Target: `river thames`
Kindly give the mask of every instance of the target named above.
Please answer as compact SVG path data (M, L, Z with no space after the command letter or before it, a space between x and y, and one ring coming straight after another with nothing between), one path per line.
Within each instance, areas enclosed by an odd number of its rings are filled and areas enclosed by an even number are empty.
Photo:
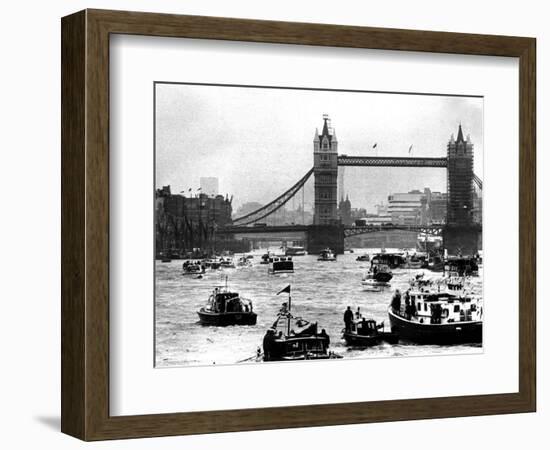
M360 281L370 266L370 262L357 262L356 257L361 254L377 252L381 249L355 249L353 253L339 254L336 262L317 262L317 255L294 256L294 274L268 275L268 265L260 264L260 257L266 250L253 252L252 267L207 271L202 279L182 275L182 260L177 260L167 263L156 261L155 338L155 367L168 367L242 363L252 361L267 329L272 325L283 302L287 301L287 294L275 295L290 283L292 287L292 314L319 324L319 330L325 328L331 339L330 349L345 358L362 358L420 356L448 354L482 353L482 345L464 345L446 346L403 344L384 344L366 349L351 349L346 346L342 336L344 310L350 305L354 312L359 306L364 317L383 322L389 332L387 309L395 289L406 290L409 280L417 274L424 273L429 277L442 276L423 269L394 269L391 285L379 292L365 291ZM197 312L206 302L214 287L224 284L227 275L229 288L252 300L258 318L255 326L206 327L199 324ZM480 268L480 277L471 278L474 292L481 294L482 286L482 272Z

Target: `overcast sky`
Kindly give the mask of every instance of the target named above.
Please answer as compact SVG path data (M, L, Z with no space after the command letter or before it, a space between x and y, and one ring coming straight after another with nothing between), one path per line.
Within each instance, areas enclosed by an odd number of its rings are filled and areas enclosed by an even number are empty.
M338 139L340 154L357 155L408 156L409 147L413 145L412 156L440 157L446 155L446 145L452 133L456 138L459 122L465 135L470 134L475 153L474 170L482 179L483 131L483 98L376 93L320 91L174 84L156 84L156 186L171 185L173 193L199 187L199 177L211 176L219 179L220 193L234 195L234 209L248 201L267 203L286 190L303 176L313 165L313 140L315 128L321 130L323 113L329 115ZM375 204L387 199L388 194L429 187L433 190L446 191L445 169L391 168L357 168L345 167L344 195L348 193L353 207L366 207L371 213ZM311 203L312 179L306 192L306 203Z

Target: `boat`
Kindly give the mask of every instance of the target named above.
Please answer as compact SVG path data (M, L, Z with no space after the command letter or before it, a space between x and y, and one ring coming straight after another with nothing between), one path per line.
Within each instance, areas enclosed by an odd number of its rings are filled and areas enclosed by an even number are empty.
M407 264L408 268L413 269L420 269L423 267L424 263L424 259L423 259L419 256L416 254L412 254L408 259Z
M251 300L243 298L236 292L232 291L227 288L227 277L225 286L221 286L215 287L209 297L206 305L197 312L201 324L215 326L242 325L255 325L257 321L257 315L253 310L253 305Z
M453 272L460 276L477 276L479 268L477 261L475 257L450 256L445 260L444 271L447 272Z
M390 253L383 251L373 254L370 261L377 261L375 262L387 265L391 269L393 269L402 267L406 267L407 261L406 257L405 257L404 253L399 252L395 253Z
M378 345L386 342L390 344L397 344L399 339L398 335L393 332L386 332L384 329L384 322L377 324L377 322L372 319L361 318L352 321L348 329L344 328L343 330L343 336L348 346L368 347Z
M331 249L327 248L325 248L325 249L321 251L318 258L316 259L319 261L336 261L336 255L333 253Z
M232 258L228 257L221 257L220 260L220 268L225 269L231 269L235 268L235 265Z
M205 266L203 263L202 265L200 261L185 261L182 265L182 271L183 269L182 275L195 275L204 274L205 272Z
M252 267L252 263L250 259L244 255L240 257L239 257L237 261L237 267L242 268Z
M356 261L363 262L369 262L370 260L370 256L367 254L364 254L357 256Z
M376 292L380 292L384 286L385 287L390 286L390 284L386 282L379 282L373 279L363 279L362 282L363 287L365 291Z
M302 256L306 255L306 252L304 248L299 246L295 246L291 247L287 247L285 251L285 255L288 256Z
M371 265L368 272L365 275L362 280L364 285L371 284L375 282L379 283L379 285L387 285L389 281L393 278L393 274L389 266L376 257L373 257L371 261Z
M293 261L291 256L279 255L271 255L269 261L268 274L274 275L281 274L290 273L294 273L294 266Z
M262 357L263 361L291 361L328 359L341 358L342 356L336 354L329 350L330 338L324 329L318 333L318 324L315 322L310 322L302 318L293 316L291 310L291 288L289 284L288 286L279 292L278 295L284 292L288 293L288 301L283 304L272 327L267 330L263 340L263 352Z
M392 333L396 333L400 339L420 344L430 344L445 345L470 343L475 344L482 342L483 309L480 297L472 295L457 295L449 291L438 292L433 290L423 290L412 290L407 293L409 304L402 305L400 294L396 291L388 310Z
M221 264L220 259L216 258L211 258L204 261L203 262L204 266L209 269L213 270L217 270L221 268Z

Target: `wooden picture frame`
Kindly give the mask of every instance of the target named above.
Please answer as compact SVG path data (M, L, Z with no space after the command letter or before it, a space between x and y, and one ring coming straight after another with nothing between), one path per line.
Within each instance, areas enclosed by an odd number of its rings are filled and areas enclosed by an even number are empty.
M465 416L536 411L536 133L535 111L536 41L532 38L297 23L98 10L86 10L62 18L62 352L62 432L86 440L93 440L255 430ZM519 165L520 169L519 214L519 391L515 393L267 408L132 416L109 416L109 36L116 33L140 35L375 49L515 57L519 58Z

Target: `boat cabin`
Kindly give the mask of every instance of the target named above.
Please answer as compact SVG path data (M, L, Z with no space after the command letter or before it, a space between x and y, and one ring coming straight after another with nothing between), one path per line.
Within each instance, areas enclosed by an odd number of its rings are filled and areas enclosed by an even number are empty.
M399 314L411 321L429 324L436 324L472 321L482 321L482 307L479 299L472 296L458 296L448 292L412 291L409 294L410 307L406 308L406 302L401 302Z
M284 255L278 256L272 255L269 259L269 266L268 273L272 274L289 273L294 273L294 267L292 257Z
M363 318L363 319L351 322L350 332L355 333L361 336L370 336L378 334L378 326L375 320L371 319L367 319Z
M379 264L386 265L393 269L405 265L407 261L403 253L383 253L377 253L373 255L371 260L371 264Z
M229 291L223 288L215 288L213 293L209 297L207 307L206 309L215 313L227 313L231 312L238 313L245 313L252 312L252 305L251 301L240 297L238 293Z

